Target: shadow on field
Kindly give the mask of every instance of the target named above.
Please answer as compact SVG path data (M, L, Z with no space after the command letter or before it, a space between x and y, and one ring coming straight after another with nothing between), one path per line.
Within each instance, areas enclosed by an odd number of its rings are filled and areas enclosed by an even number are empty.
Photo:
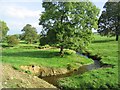
M105 43L113 41L116 41L113 39L109 40L97 40L91 42L93 43Z
M0 45L4 48L7 48L11 46L5 45Z
M12 57L19 57L17 58L21 57L25 57L38 58L47 58L58 57L59 53L60 52L55 51L57 52L53 51L55 52L47 51L26 51L20 52L22 51L18 52L20 51L16 52L9 52L11 53L3 52L2 56L3 54L3 56Z

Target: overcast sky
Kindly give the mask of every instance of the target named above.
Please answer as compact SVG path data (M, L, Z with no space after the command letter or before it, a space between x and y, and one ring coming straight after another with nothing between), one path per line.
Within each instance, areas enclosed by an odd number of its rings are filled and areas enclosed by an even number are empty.
M42 8L42 1L40 0L41 1L35 0L0 0L0 20L2 20L6 22L8 27L9 27L10 30L9 30L8 34L17 34L22 33L21 31L23 27L27 24L32 24L30 25L34 26L37 30L39 34L41 30L41 26L39 25L38 25L41 12L45 9ZM102 12L102 8L107 0L91 0L97 7L101 9Z

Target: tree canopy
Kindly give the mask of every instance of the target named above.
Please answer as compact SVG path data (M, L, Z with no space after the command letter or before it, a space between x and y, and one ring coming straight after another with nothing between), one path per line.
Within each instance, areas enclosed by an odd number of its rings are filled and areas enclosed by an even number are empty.
M22 38L26 41L28 42L26 43L30 43L30 44L37 39L37 31L35 27L32 27L32 25L28 24L26 26L25 25L21 31L25 32L23 33L23 37Z
M43 2L42 5L45 10L42 14L39 20L40 20L39 26L40 25L44 26L43 27L42 33L48 38L48 43L51 44L56 44L60 46L60 51L62 54L63 48L72 48L76 50L84 47L88 45L88 44L91 40L92 31L92 28L96 29L97 27L97 17L99 13L99 10L93 3L89 2Z
M0 41L3 40L7 33L9 29L6 23L5 22L0 20Z
M120 33L120 1L118 2L111 2L108 0L108 2L106 2L104 6L104 10L103 10L98 22L98 28L99 26L98 32L102 35L112 36L116 36L116 42L118 40L118 36Z
M19 40L18 39L15 35L11 35L7 37L7 42L9 46L15 46L19 44Z

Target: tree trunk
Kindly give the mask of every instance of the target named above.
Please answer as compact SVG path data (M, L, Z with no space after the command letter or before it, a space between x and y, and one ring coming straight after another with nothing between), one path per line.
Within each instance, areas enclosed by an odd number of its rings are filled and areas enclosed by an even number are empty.
M117 34L116 37L116 41L118 41L119 36Z
M30 40L30 44L32 44L32 40Z
M62 45L60 48L60 56L62 56L63 58L64 52L63 51L64 47Z

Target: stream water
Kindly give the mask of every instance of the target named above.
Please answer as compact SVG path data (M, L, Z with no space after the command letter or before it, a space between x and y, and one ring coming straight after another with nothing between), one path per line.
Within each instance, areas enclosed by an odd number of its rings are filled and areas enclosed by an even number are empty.
M58 85L57 81L58 79L68 77L74 75L81 74L88 71L102 67L101 66L100 61L98 60L92 60L95 62L93 64L87 65L82 66L77 69L78 70L71 71L68 73L60 75L50 76L42 77L43 80L47 81L47 82L56 86ZM87 57L85 58L89 58L87 56L77 53L77 54Z

